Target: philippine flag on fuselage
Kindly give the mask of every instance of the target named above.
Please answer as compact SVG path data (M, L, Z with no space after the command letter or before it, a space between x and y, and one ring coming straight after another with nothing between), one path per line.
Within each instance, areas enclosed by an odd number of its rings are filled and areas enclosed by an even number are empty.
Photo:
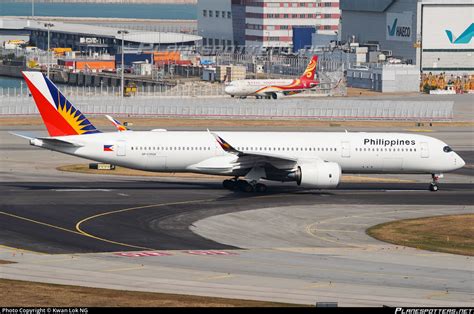
M113 149L113 145L104 145L103 147L103 151L106 152L111 152L115 151Z

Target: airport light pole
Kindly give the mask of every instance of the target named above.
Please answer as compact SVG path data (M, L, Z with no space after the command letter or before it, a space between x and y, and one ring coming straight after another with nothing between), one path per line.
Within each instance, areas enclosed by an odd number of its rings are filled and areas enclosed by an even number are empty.
M121 98L121 104L123 104L124 90L124 67L125 69L124 62L124 35L130 33L126 30L120 30L119 29L118 34L122 35L121 38L122 38L121 53L121 94L120 92Z
M44 25L47 29L47 75L48 79L50 75L50 38L50 28L54 26L54 24L50 23L45 23Z

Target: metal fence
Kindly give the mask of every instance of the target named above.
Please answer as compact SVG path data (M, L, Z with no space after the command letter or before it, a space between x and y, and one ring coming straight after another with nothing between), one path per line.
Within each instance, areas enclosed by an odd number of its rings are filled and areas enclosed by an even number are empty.
M215 83L213 84L198 82L193 83L179 84L175 86L138 86L135 94L130 99L134 99L137 97L172 97L176 98L197 97L221 97L225 95L224 90L226 85ZM101 97L103 96L115 98L120 98L120 88L113 86L104 86L100 87L94 86L78 86L58 85L62 93L67 97ZM29 97L30 92L23 82L20 87L14 87L0 88L0 101L6 101L12 98L25 98Z
M150 86L138 86L136 93L132 97L173 97L178 98L197 97L201 98L218 97L226 96L224 90L226 84L214 83L210 83L198 81L182 83L173 86L162 85ZM321 75L321 85L313 89L304 92L305 95L319 95L342 96L346 96L346 88L341 72L328 72ZM113 86L82 86L58 85L63 94L68 97L97 97L101 96L116 97L120 97L120 88ZM12 87L0 88L0 100L5 98L28 97L29 91L24 83L20 82L20 87Z
M299 98L275 100L236 99L228 98L187 98L145 97L125 98L122 103L115 97L104 96L100 97L72 96L71 100L83 113L98 115L102 114L168 117L197 118L246 119L308 119L331 120L421 120L440 121L453 119L453 102L441 101L396 101L390 100L376 101L321 98ZM30 115L38 113L31 97L2 97L0 101L0 115Z
M313 54L318 55L318 59L317 70L318 74L322 72L334 72L339 71L343 73L350 63L349 54L340 51L328 52L323 51L313 52L309 51L303 56L270 55L252 54L242 54L223 52L216 52L215 57L216 64L223 65L244 65L249 73L255 73L258 65L263 66L263 74L269 76L277 75L280 77L289 77L293 78L298 77L304 72Z

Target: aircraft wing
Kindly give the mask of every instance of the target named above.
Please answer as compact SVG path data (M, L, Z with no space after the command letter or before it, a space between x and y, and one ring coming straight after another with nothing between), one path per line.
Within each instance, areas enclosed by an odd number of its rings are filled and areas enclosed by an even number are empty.
M243 169L257 167L273 167L279 169L293 169L297 163L297 159L292 157L282 156L277 154L258 152L249 152L241 151L236 149L221 137L215 133L211 133L219 144L223 150L230 154L237 156L238 158L234 160L232 164L234 169Z

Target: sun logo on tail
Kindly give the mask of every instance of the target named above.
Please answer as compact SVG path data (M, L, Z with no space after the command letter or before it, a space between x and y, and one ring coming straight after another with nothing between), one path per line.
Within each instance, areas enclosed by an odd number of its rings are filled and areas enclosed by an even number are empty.
M57 111L78 134L82 134L97 133L97 131L93 125L89 121L80 111L76 109L63 97L62 97L58 90L57 101Z

